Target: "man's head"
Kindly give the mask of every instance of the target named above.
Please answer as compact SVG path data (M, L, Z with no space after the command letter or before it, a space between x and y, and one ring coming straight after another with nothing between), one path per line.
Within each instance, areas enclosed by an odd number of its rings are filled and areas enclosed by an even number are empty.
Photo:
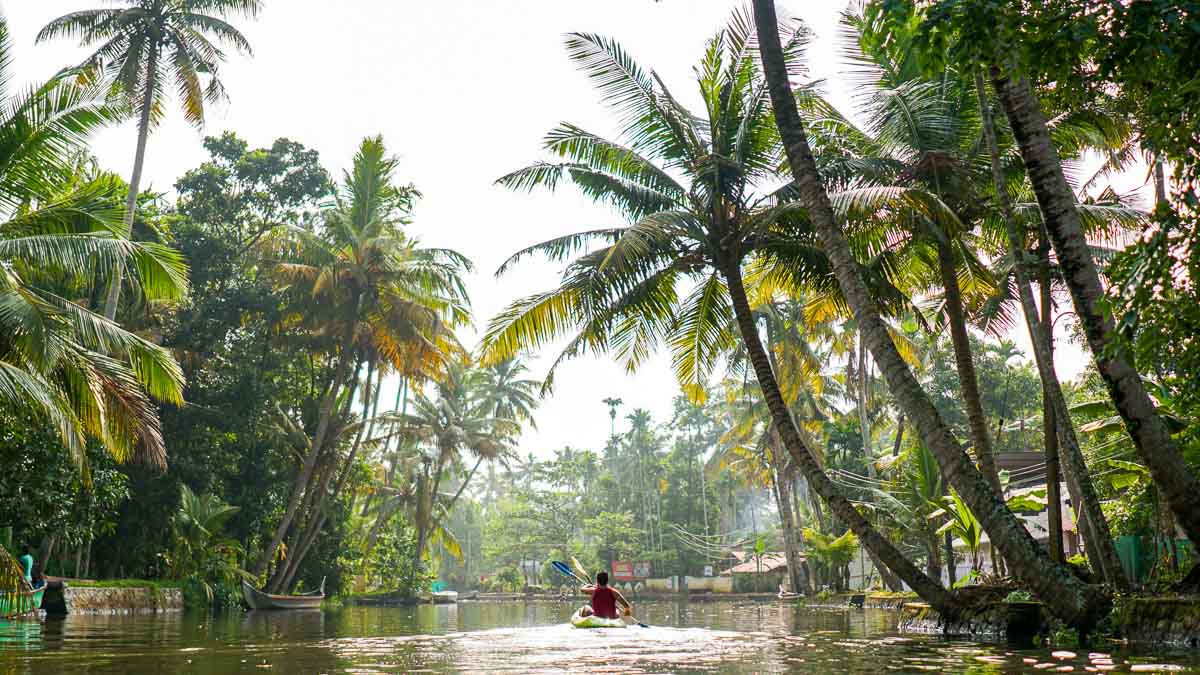
M596 581L597 585L602 586L608 586L609 576L607 572L599 572L596 576Z

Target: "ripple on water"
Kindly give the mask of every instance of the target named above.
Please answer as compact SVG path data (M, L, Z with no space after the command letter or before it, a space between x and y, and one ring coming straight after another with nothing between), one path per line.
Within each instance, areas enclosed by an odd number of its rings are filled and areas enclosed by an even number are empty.
M1070 655L923 636L897 636L894 613L805 609L783 604L639 602L639 615L655 627L618 630L577 630L564 623L574 607L552 603L504 604L465 603L457 607L383 608L354 607L322 613L257 613L219 617L162 616L77 618L18 625L0 623L0 673L197 673L396 673L401 672L544 673L597 671L631 673L686 672L791 672L814 673L942 672L957 673L1062 672L1167 672L1200 666L1197 654L1072 651Z

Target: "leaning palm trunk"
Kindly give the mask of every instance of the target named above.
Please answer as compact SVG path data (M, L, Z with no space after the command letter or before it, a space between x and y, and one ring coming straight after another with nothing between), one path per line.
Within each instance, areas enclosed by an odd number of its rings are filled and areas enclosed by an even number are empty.
M945 304L956 367L975 456L983 476L997 493L1003 495L1003 490L999 478L992 443L982 405L959 284L952 249L947 241L938 241L937 254L945 295ZM1001 556L993 555L993 572L1000 574L1003 568Z
M771 434L773 442L770 451L772 467L771 475L782 532L790 582L792 592L798 593L805 592L806 586L802 580L800 555L795 521L791 501L791 490L787 477L790 473L783 455L782 442L774 429Z
M829 506L836 516L858 536L863 545L874 553L882 564L894 572L917 593L945 616L955 616L959 608L952 596L939 583L922 572L871 525L824 472L805 443L783 399L782 394L757 330L746 295L739 262L735 260L723 261L721 270L729 290L735 318L774 426L793 462L805 476L810 486Z
M1127 589L1128 584L1105 519L1075 434L1063 393L1047 350L1049 335L1043 335L1041 319L1037 311L1024 258L1025 252L1021 243L1024 239L1019 232L1001 170L994 123L983 77L977 72L975 80L986 142L991 160L992 177L1008 237L1009 253L1013 261L1021 305L1031 337L1035 358L1045 393L1049 395L1062 446L1061 454L1071 492L1078 498L1078 507L1089 526L1082 529L1090 554L1105 580L1119 590Z
M124 218L124 236L132 238L133 225L136 213L137 201L143 169L150 127L154 92L157 85L157 69L158 51L157 47L151 47L147 60L146 82L142 98L134 163L129 183ZM105 317L111 321L115 319L120 295L124 267L118 265L115 270L107 294L104 310Z
M1002 492L995 461L991 439L983 410L962 301L955 265L949 243L938 242L939 265L945 291L946 308L957 373L975 453L981 472L997 493Z
M1200 481L1188 467L1168 429L1156 410L1121 340L1112 338L1115 324L1102 307L1104 292L1075 208L1074 194L1065 178L1058 154L1050 139L1045 118L1028 80L993 68L992 79L1016 139L1075 307L1100 374L1136 448L1193 546L1200 545Z
M296 478L288 504L269 545L264 552L254 572L254 576L261 577L266 571L297 513L311 480L326 439L340 386L347 374L353 354L353 339L354 335L351 322L351 328L347 330L342 342L335 373L320 409L317 430L301 469ZM356 304L361 306L361 298Z
M1043 382L1043 416L1044 452L1046 468L1047 498L1048 541L1051 558L1058 562L1064 561L1062 518L1062 506L1060 490L1060 465L1056 418L1047 385ZM1041 293L1041 315L1046 354L1053 372L1053 312L1050 280L1049 241L1043 226L1041 240L1041 258L1039 269L1039 282Z
M352 469L364 437L370 438L373 434L381 387L384 374L380 368L376 379L377 359L373 356L369 361L365 383L366 387L363 396L363 417L370 410L370 422L359 427L350 452L343 464L340 472L335 471L337 463L335 458L324 477L320 480L315 503L311 507L307 527L302 530L297 527L295 533L297 546L289 546L290 554L284 566L277 571L268 588L269 592L278 593L291 587L296 573L314 544L328 517L327 505L329 501L336 501L340 496L347 477ZM329 487L336 472L339 478L331 492ZM350 400L344 408L349 412ZM354 398L352 393L347 399Z
M1073 625L1090 628L1106 613L1111 601L1105 594L1078 581L1065 567L1051 562L1019 520L1007 508L1002 499L973 465L899 354L872 300L844 233L840 230L809 145L790 85L786 61L780 42L773 0L753 0L761 55L777 124L799 195L818 231L823 250L830 260L840 287L896 400L901 404L907 417L938 461L944 476L963 498L1004 555L1012 573L1026 583L1056 616Z

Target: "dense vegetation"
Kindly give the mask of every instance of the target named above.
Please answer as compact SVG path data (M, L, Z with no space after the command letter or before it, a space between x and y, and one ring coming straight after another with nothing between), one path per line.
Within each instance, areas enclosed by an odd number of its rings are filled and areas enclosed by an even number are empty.
M1200 265L1194 75L1200 65L1200 6L1186 2L1091 3L871 2L843 19L856 108L839 111L806 76L804 22L777 18L771 0L737 11L701 52L695 83L702 108L690 111L612 38L572 33L565 48L621 122L617 140L565 123L547 133L542 160L498 179L513 190L574 186L624 220L517 250L499 274L537 254L565 264L561 283L491 316L479 347L461 337L473 317L464 279L473 265L456 251L428 247L408 234L419 185L406 182L382 137L365 138L341 178L330 175L315 152L288 138L257 149L231 133L203 139L210 159L177 179L171 198L139 193L142 162L174 90L188 120L200 126L206 103L222 99L217 42L248 53L250 46L231 21L255 16L259 2L226 0L199 4L130 0L107 9L76 12L47 25L38 39L72 37L97 48L88 61L10 99L0 117L0 365L0 524L53 575L170 580L217 604L233 604L241 578L281 593L298 588L417 592L439 579L465 591L559 585L546 561L574 557L590 568L647 560L658 577L728 567L736 554L784 551L793 590L844 588L858 547L879 567L878 586L912 589L948 613L962 607L953 587L1012 577L1066 622L1089 627L1105 613L1113 591L1165 588L1187 576L1200 535L1196 376ZM605 446L537 452L520 444L555 376L529 373L529 354L565 344L558 360L608 354L633 373L660 347L670 352L681 390L668 420L608 398L613 430ZM90 131L133 118L140 132L130 181L100 170L86 148ZM1093 360L1083 377L1063 383L1055 373L1054 326L1066 325ZM1150 207L1108 186L1113 174L1149 166L1156 199ZM1059 484L1064 483L1087 555L1066 559ZM1148 539L1149 574L1117 553L1117 537ZM999 470L998 459L1023 454L1042 458L1015 473ZM0 80L11 79L6 28L0 23ZM1030 532L1017 515L1045 512L1047 532ZM1020 331L1035 347L1027 356L1012 341ZM956 557L974 569L958 580Z

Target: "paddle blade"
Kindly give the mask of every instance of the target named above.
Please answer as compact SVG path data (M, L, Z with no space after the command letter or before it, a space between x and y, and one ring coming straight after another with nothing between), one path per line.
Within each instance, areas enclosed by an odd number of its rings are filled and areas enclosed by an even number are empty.
M576 557L572 556L571 560L574 565L575 569L580 576L587 579L591 579L591 574L583 567Z
M570 578L578 580L576 576L564 562L558 561L552 561L552 565L557 571Z

